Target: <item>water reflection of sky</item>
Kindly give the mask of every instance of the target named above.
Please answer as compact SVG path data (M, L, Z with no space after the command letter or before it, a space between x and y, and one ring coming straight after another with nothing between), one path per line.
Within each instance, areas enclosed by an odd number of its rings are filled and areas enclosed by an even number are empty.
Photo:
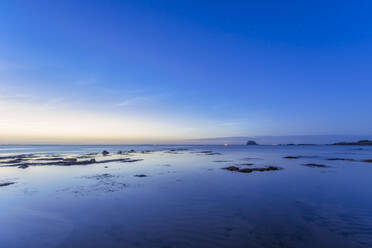
M132 157L145 159L134 163L112 163L81 166L31 166L24 170L11 167L0 168L0 182L13 181L17 184L0 188L0 242L8 247L238 247L365 247L372 246L372 201L370 197L372 189L370 178L372 167L370 163L325 160L331 157L351 158L359 160L372 158L371 148L358 150L348 147L317 146L313 147L286 147L201 146L189 148L193 150L210 150L219 152L223 155L209 155L184 151L169 153L162 151L147 154L137 153ZM170 147L86 146L32 147L32 153L62 153L66 154L124 150L162 150ZM248 162L255 164L251 167L278 166L284 170L269 172L237 173L219 169L228 165L240 165ZM2 154L31 152L28 146L1 151ZM331 168L310 168L301 165L312 162L326 164ZM300 155L304 158L290 160L282 158L289 155L296 156ZM142 173L149 177L134 177Z

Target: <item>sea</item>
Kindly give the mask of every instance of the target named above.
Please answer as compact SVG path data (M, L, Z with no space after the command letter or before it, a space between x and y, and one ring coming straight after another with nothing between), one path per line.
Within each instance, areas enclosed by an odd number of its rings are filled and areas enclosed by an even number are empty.
M291 146L187 145L85 145L9 145L0 147L0 248L86 247L131 248L176 248L221 247L307 248L314 247L363 248L372 247L372 147L364 146L298 145ZM132 162L118 161L72 165L40 163L44 158L75 158L82 159L96 157L97 161L104 161L113 158L130 158ZM277 170L263 170L271 165ZM109 155L103 156L101 151L107 151ZM245 168L253 169L244 172L239 170ZM239 169L226 170L232 166Z

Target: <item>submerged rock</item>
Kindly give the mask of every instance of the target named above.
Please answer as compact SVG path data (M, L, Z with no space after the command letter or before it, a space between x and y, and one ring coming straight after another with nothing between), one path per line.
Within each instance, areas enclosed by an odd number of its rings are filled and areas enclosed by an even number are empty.
M194 153L198 153L208 155L223 155L221 153L212 151L199 151Z
M330 166L328 166L323 164L309 163L308 164L304 164L304 166L311 167L326 168Z
M92 179L100 180L110 178L114 178L115 176L111 174L107 173L102 173L104 174L100 174L89 176L83 176L83 178Z
M105 150L102 152L103 157L104 156L109 155L109 152Z
M372 163L372 159L367 159L369 160L363 160L363 162Z
M18 168L23 169L25 169L29 167L29 165L25 164L21 164L23 165L18 166Z
M302 156L285 156L287 157L283 157L286 159L298 159Z
M329 158L326 160L333 161L356 161L356 160L348 158Z

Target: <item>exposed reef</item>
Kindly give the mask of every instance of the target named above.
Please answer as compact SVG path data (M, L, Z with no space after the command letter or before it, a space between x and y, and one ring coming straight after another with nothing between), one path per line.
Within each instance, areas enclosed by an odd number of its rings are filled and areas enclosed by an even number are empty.
M99 153L83 155L79 155L64 157L60 155L54 157L50 155L46 156L42 154L26 154L21 155L13 156L0 157L0 167L17 167L22 169L26 169L30 166L69 166L82 165L99 164L113 162L122 162L124 163L141 161L142 159L121 158L116 155L110 155L104 151L100 157Z

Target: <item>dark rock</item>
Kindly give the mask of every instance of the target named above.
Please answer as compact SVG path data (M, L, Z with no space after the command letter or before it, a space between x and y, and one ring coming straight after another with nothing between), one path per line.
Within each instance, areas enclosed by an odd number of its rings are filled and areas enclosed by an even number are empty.
M127 152L129 153L135 153L136 151L132 149Z
M45 158L38 158L33 160L38 161L60 161L65 159L61 157L52 157L48 158L49 157Z
M64 160L63 158L62 164L65 165L74 165L77 161L77 159L75 158L65 158Z
M137 174L139 175L135 175L135 177L147 177L147 175L143 174Z
M367 159L369 160L363 160L363 162L372 163L372 159Z
M223 155L221 153L212 151L200 151L195 153L199 153L207 155Z
M285 156L287 157L283 157L286 159L298 159L302 156Z
M96 163L96 160L94 159L87 160L81 161L77 161L77 159L75 158L68 158L70 159L65 159L60 163L55 164L58 165L70 166L75 165L86 165L94 163Z
M79 161L74 164L79 165L84 165L96 163L96 160L94 159L89 159L91 160Z
M147 154L152 152L149 150L145 150L140 152L143 154Z
M77 158L65 158L64 157L63 162L76 162L77 160Z
M21 158L15 158L17 159L7 160L9 161L4 161L0 162L2 164L14 164L22 162L24 160Z
M230 167L223 168L223 169L231 171L235 171L243 173L250 173L256 171L264 172L265 171L273 171L280 170L281 168L273 166L270 166L262 168L245 168L241 169L238 167L234 166L230 166Z
M255 164L251 163L242 163L244 164L239 164L245 166L251 166Z
M368 140L359 140L361 141L353 142L342 142L334 143L333 145L358 145L363 146L368 145L372 145L372 141Z
M32 158L33 158L37 155L33 154L19 154L21 155L7 156L0 157L0 160L17 159Z
M223 168L223 169L231 171L239 171L239 167L234 166L231 166L227 167Z
M248 141L247 141L246 145L259 145L255 142L257 141L250 140Z
M14 182L7 182L5 183L0 183L0 187L8 186L16 183Z
M18 168L25 169L29 167L27 164L23 164L19 166L18 167Z
M109 152L105 150L102 152L103 157L104 156L109 155Z
M243 169L239 169L238 172L245 173L249 173L253 172L253 169L249 168L245 168Z

